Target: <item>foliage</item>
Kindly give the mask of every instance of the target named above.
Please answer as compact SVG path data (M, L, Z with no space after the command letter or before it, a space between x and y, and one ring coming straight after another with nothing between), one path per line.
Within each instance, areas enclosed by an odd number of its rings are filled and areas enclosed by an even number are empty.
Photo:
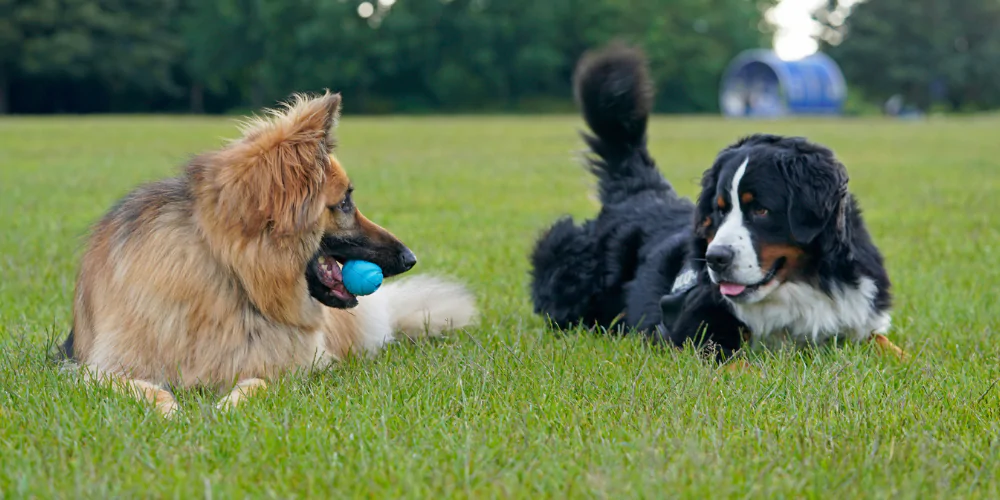
M181 54L182 46L174 23L180 7L177 0L144 0L139 2L124 0L0 0L0 91L6 91L6 85L17 79L36 86L55 81L76 81L84 85L98 83L105 93L114 94L128 89L170 95L182 92L174 76L174 68ZM22 89L27 101L38 97L45 89ZM47 95L40 98L60 100L60 95Z
M647 48L661 86L659 111L705 111L717 109L717 83L727 62L740 51L766 43L763 13L774 0L210 0L0 0L0 6L13 13L0 18L0 83L7 74L11 93L14 112L87 111L102 104L91 102L85 107L64 96L65 105L56 110L46 96L81 94L106 96L105 108L112 110L201 108L217 111L233 106L267 106L293 92L329 88L345 92L347 110L396 111L519 109L529 102L569 98L572 68L583 51L618 37ZM358 14L367 6L371 12L366 19Z
M953 111L994 108L1000 105L1000 50L1000 0L871 0L860 2L831 0L815 15L826 27L824 48L841 66L848 81L869 96L883 101L894 94L900 94L909 102L927 111L935 100L948 103Z

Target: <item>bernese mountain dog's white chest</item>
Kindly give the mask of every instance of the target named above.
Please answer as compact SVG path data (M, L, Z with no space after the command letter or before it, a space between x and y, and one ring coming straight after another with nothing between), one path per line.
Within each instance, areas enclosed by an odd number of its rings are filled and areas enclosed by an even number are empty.
M763 300L750 304L732 304L735 316L749 327L754 344L773 345L789 342L799 345L820 345L833 338L838 337L860 342L875 334L885 334L890 327L891 317L887 311L881 311L873 306L878 287L872 279L863 276L857 285L843 284L828 294L817 288L806 283L790 282L783 283Z

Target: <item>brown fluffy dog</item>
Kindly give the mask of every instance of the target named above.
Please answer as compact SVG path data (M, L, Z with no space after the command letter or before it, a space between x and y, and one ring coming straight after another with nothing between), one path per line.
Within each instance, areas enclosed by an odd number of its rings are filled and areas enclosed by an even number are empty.
M265 385L264 380L291 369L319 367L355 352L374 352L392 340L394 330L417 336L469 324L475 315L474 298L460 285L428 276L393 282L359 301L344 288L338 263L357 258L377 263L387 277L410 270L417 259L396 237L364 217L350 198L353 188L343 168L332 155L333 133L340 107L339 93L310 98L297 96L284 110L250 121L240 139L223 148L192 159L181 176L140 187L115 205L95 226L79 272L74 305L74 324L63 350L91 373L114 380L118 388L147 400L169 416L178 406L167 386L201 386L229 392L218 404L229 407Z

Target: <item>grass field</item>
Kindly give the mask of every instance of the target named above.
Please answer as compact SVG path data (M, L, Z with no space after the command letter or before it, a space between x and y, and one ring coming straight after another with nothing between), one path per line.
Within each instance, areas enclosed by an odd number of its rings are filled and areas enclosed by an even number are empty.
M944 119L921 123L866 121L729 122L706 118L658 118L651 126L652 150L661 168L683 194L694 196L699 176L722 146L750 131L804 134L836 149L852 173L851 187L863 204L871 232L887 257L896 297L893 338L915 356L909 364L882 357L866 346L799 354L783 352L754 357L760 375L723 373L687 352L654 352L632 339L616 340L585 334L556 337L530 309L526 257L535 235L559 214L594 215L590 180L574 159L581 146L576 117L486 118L346 118L342 119L340 155L357 186L356 199L366 214L406 241L422 259L413 272L444 272L465 280L478 296L483 313L480 326L435 342L397 345L375 360L351 360L324 373L286 378L235 414L217 413L212 395L182 392L180 417L167 422L148 408L102 389L78 386L46 359L46 350L70 325L74 276L88 226L119 197L141 182L172 175L188 155L220 144L237 133L231 120L185 118L72 118L0 119L0 498L41 497L515 497L1000 498L1000 361L998 290L1000 286L1000 118Z

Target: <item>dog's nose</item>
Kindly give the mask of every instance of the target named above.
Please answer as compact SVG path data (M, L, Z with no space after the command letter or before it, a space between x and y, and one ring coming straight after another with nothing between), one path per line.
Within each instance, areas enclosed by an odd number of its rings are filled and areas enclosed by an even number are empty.
M404 272L409 270L413 268L417 263L417 259L414 253L406 248L400 257L402 266L404 268Z
M735 253L731 247L719 245L719 246L710 247L706 253L706 260L710 268L715 271L721 271L727 269L732 263L735 256Z

